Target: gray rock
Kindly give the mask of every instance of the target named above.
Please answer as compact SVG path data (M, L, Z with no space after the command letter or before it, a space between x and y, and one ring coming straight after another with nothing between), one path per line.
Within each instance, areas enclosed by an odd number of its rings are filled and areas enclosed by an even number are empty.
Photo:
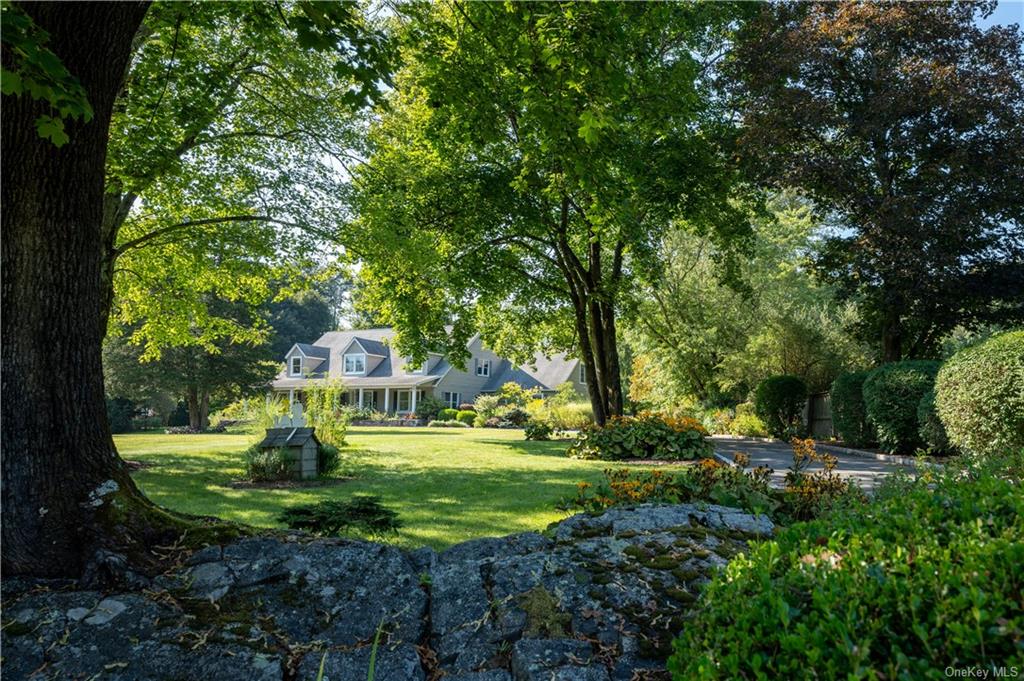
M469 672L461 672L444 676L444 681L514 681L509 671L502 669L492 669L492 670Z
M498 538L484 538L467 541L449 548L438 555L438 561L444 563L462 562L471 561L476 562L499 559L508 556L522 554L546 549L551 545L551 541L545 537L535 532L526 532Z
M107 598L98 603L91 614L84 619L84 623L90 625L104 625L108 623L126 610L128 606L124 602L111 598Z
M281 657L252 651L245 647L216 644L203 645L195 649L185 646L150 641L129 649L123 668L106 665L102 669L106 672L101 678L113 681L165 681L169 679L235 679L249 681L280 681L283 677L284 669Z
M365 681L368 677L372 646L365 646L351 651L326 651L326 661L323 652L308 653L303 658L298 671L297 679L310 680L316 679L322 660L324 667L323 681ZM374 681L420 681L426 678L425 674L415 647L410 644L402 644L394 647L378 646L374 667Z
M50 678L161 679L216 678L220 681L276 681L284 678L315 679L324 649L328 651L324 677L332 681L365 680L374 636L381 632L375 668L375 681L425 680L424 665L454 681L566 680L571 681L627 681L638 671L662 674L672 639L708 576L750 537L771 534L770 520L718 506L646 505L612 509L600 516L576 515L551 527L549 537L528 533L466 542L439 553L426 549L410 552L377 543L341 540L309 540L296 536L252 537L195 552L181 570L154 578L146 591L128 588L130 568L115 554L99 556L96 583L116 583L114 590L84 589L78 583L4 579L3 670L5 679L25 679L42 666Z
M607 671L597 665L590 667L593 658L591 646L586 642L569 639L525 639L519 641L513 646L511 658L511 667L513 678L517 681L546 681L555 675L562 679L608 679ZM591 669L604 673L595 677L587 672Z

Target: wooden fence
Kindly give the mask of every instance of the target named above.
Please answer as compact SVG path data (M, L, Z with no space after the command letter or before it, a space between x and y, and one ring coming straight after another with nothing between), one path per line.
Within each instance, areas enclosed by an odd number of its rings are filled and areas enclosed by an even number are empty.
M809 394L804 413L804 420L810 435L816 439L828 439L835 436L832 418L830 396L828 392Z

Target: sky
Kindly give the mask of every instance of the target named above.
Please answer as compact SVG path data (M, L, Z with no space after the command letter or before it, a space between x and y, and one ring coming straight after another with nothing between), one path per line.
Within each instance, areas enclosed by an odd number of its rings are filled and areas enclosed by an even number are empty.
M977 21L977 24L982 27L988 27L997 24L1005 25L1015 23L1024 25L1024 0L999 0L997 7L991 16L986 19Z

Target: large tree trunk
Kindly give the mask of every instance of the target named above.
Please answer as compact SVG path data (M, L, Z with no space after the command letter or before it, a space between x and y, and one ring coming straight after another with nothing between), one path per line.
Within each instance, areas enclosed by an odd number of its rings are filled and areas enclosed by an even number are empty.
M884 319L882 329L882 358L884 363L900 361L903 356L903 329L899 314L895 312L888 312Z
M209 392L196 389L189 389L187 397L188 408L189 414L190 428L197 431L205 431L209 425Z
M22 7L50 37L49 46L84 86L95 114L91 122L65 121L70 141L59 149L37 135L34 120L50 108L26 95L4 98L2 125L3 168L2 173L2 393L3 569L7 574L30 573L41 575L77 574L100 534L98 520L115 496L129 507L134 500L146 505L114 448L105 411L101 353L103 296L100 268L103 257L101 234L106 148L111 112L129 56L133 37L148 7L144 2L30 3Z

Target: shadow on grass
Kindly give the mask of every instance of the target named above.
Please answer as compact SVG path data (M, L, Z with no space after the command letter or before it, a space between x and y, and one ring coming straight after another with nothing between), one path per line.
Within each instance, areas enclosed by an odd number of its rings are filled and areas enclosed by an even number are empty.
M361 448L350 453L356 478L338 486L283 489L237 489L225 486L243 474L239 453L171 454L136 454L132 457L157 463L152 467L135 472L135 479L153 501L175 510L200 515L210 515L258 526L280 527L277 517L285 507L325 500L346 500L357 494L377 494L385 505L397 511L405 526L395 543L410 547L429 545L438 549L473 538L540 529L565 515L555 508L556 501L573 493L579 480L596 480L600 475L598 468L536 464L522 468L477 468L434 462L430 468L416 465L402 466L379 458L390 453ZM516 450L527 444L497 441L492 444ZM525 446L525 452L552 458L555 453L536 452Z

